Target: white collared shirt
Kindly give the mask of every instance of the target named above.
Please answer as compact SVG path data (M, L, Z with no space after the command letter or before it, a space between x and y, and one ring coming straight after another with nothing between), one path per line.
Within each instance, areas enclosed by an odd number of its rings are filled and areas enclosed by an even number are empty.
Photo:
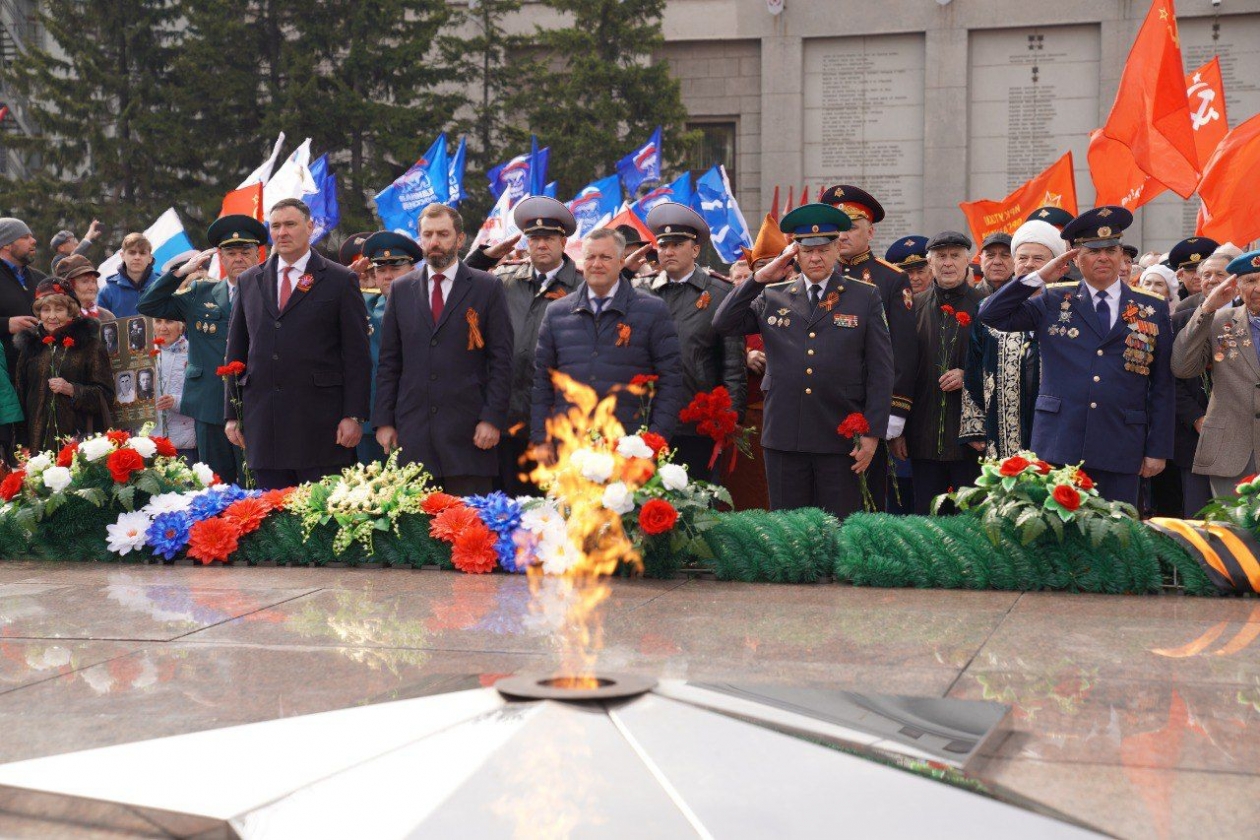
M438 270L431 264L426 261L425 265L427 269L426 292L426 300L432 301L432 278L438 274L442 274L441 288L443 304L449 300L455 275L459 267L458 260L443 270Z
M1114 327L1118 316L1122 282L1118 277L1110 286L1103 290L1095 290L1087 284L1085 288L1089 289L1089 305L1096 310L1099 300L1100 291L1106 295L1106 304L1108 308L1108 328Z
M598 296L593 293L588 286L588 298L591 311L595 313L595 306L594 301L598 299L603 299L609 302L604 304L605 311L609 304L615 297L619 289L620 283L619 277L606 295Z
M282 257L278 257L276 282L277 300L281 298L281 291L284 281L284 271L287 267L293 269L290 274L291 292L296 290L301 276L306 273L306 268L312 252L308 249L302 257L292 263L287 263Z

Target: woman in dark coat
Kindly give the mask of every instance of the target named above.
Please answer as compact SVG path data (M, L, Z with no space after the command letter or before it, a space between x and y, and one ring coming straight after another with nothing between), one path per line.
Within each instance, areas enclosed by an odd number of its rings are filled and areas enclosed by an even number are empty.
M79 437L104 431L110 426L109 406L113 398L114 386L109 360L100 337L99 323L94 319L82 316L80 306L71 289L59 280L47 279L39 284L35 294L34 313L41 320L37 326L20 333L14 338L19 354L15 375L16 385L27 419L27 444L33 452L56 449L65 437Z

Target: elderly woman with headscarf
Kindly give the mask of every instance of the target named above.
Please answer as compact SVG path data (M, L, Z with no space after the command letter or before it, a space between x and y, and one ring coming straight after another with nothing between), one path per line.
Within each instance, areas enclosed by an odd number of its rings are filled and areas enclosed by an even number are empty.
M1176 273L1170 268L1162 264L1155 264L1144 269L1140 276L1138 285L1142 288L1155 293L1171 302L1176 300L1180 286Z
M981 413L965 410L960 438L964 442L983 442L987 444L986 456L1004 458L1030 448L1033 416L1039 387L1040 356L1034 332L1002 332L981 326L973 330L964 376L964 386ZM1045 221L1031 219L1019 227L1012 238L1011 249L1015 262L1014 277L1018 278L1036 271L1066 250L1066 244L1057 228ZM1060 278L1045 278L1047 282L1054 282Z

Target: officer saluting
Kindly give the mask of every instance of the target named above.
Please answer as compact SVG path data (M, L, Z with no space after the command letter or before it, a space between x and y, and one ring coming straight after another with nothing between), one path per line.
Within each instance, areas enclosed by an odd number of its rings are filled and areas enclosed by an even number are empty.
M698 257L710 237L709 226L695 210L674 202L664 202L652 208L644 221L657 240L661 272L646 281L646 290L666 302L679 337L686 400L689 404L697 393L725 386L731 397L733 409L742 415L746 404L747 382L743 336L721 336L713 327L714 313L734 288L732 284L713 276L697 264ZM709 438L700 436L693 424L680 425L670 444L676 449L677 461L686 466L691 477L713 481L717 471L711 467L713 444Z
M834 270L838 258L837 235L851 226L848 215L825 204L807 204L784 216L780 227L795 243L754 275L754 281L738 285L717 310L713 326L724 335L739 336L760 332L764 340L768 369L762 384L765 397L762 439L772 510L816 506L842 517L863 508L858 475L869 468L879 440L887 431L892 400L893 364L892 348L879 291L869 283L839 276ZM858 447L837 432L838 425L854 412L863 414L871 430ZM780 284L795 257L804 273L794 281Z
M143 315L185 322L189 354L179 412L194 418L198 456L228 484L242 480L242 451L227 440L225 433L224 382L215 372L224 363L228 337L228 327L238 276L259 263L259 247L268 242L268 230L262 223L248 215L234 214L218 218L208 229L207 238L213 247L163 275L144 290L137 303L137 311ZM216 248L227 279L195 280L183 286L186 277L209 263Z
M982 323L999 331L1035 331L1042 357L1042 379L1033 422L1032 447L1041 458L1058 465L1082 462L1103 498L1137 504L1139 480L1159 474L1172 454L1175 398L1170 362L1172 340L1168 304L1162 297L1129 286L1119 274L1122 259L1121 234L1132 222L1132 213L1118 206L1104 206L1085 212L1071 221L1060 234L1073 246L1035 272L1008 283L986 301L978 316ZM1067 260L1075 258L1084 281L1045 285L1042 276L1054 276ZM1045 293L1032 297L1042 287Z

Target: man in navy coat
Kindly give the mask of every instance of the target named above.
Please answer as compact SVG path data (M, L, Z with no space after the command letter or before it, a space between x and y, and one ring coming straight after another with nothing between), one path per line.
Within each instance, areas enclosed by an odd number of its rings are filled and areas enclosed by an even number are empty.
M388 452L400 446L403 461L422 463L447 492L460 496L490 493L498 470L497 446L506 423L512 380L513 329L509 319L503 284L491 274L469 268L457 259L465 239L462 216L450 207L436 203L423 210L420 220L421 245L425 259L423 266L394 281L382 321L373 422L378 443Z
M1008 283L988 299L978 315L981 323L1001 331L1035 331L1042 355L1042 381L1036 403L1031 446L1040 458L1055 464L1081 463L1105 499L1137 504L1139 480L1159 474L1173 453L1175 397L1171 363L1172 333L1167 302L1162 297L1128 286L1121 274L1121 234L1132 222L1132 214L1119 206L1103 206L1075 217L1061 232L1072 248L1037 271ZM1055 277L1062 265L1074 258L1084 280L1045 285L1042 276Z
M269 217L274 252L266 262L240 274L230 322L226 362L241 361L247 367L239 381L241 406L236 405L235 388L229 383L225 399L226 435L231 442L246 449L246 460L262 489L282 488L319 479L352 464L369 404L370 360L367 315L356 274L325 259L309 247L313 227L308 206L296 199L283 199L271 209Z

